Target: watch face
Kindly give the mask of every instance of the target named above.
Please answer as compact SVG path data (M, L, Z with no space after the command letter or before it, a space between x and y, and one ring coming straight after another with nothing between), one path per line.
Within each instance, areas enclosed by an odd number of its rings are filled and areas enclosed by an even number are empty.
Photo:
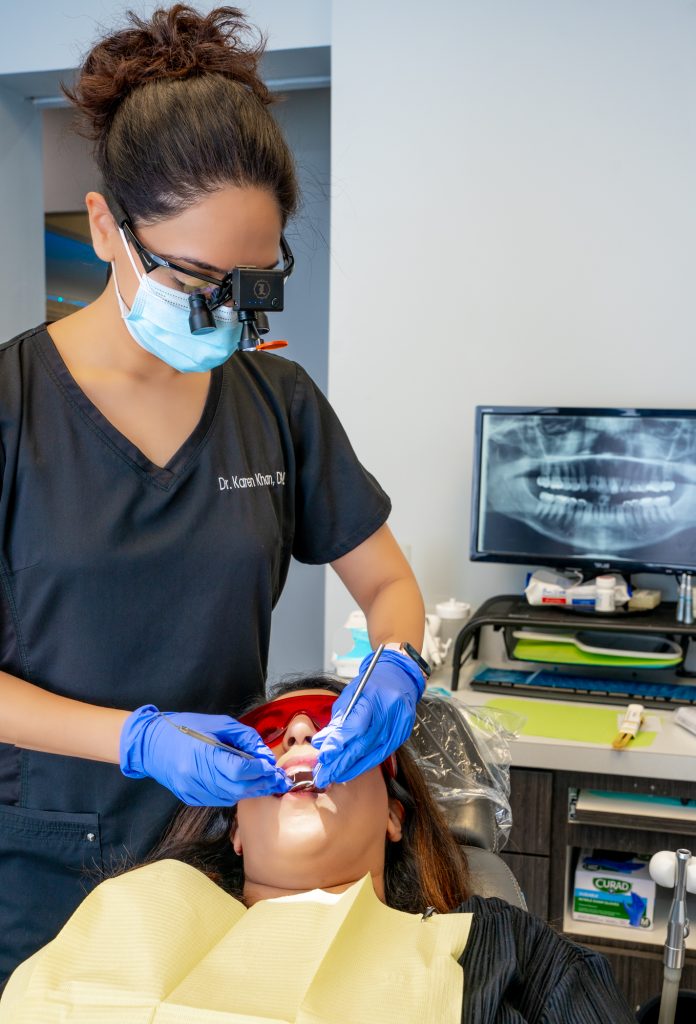
M431 674L431 667L415 648L409 642L403 642L401 646L403 650L418 666L427 678L429 678Z

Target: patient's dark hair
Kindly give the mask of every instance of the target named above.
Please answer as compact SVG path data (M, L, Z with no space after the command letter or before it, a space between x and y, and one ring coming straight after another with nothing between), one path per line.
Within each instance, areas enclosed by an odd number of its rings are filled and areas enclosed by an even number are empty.
M135 225L153 223L177 214L224 185L253 186L267 191L277 199L283 226L297 208L298 190L293 158L280 130L267 107L274 101L258 70L266 40L252 31L240 9L223 5L203 15L187 4L155 9L147 20L128 10L128 26L100 38L84 59L74 86L62 85L63 91L77 110L77 130L94 143L94 157L103 178L105 196L116 216L121 206Z
M396 752L397 774L395 779L385 778L388 795L401 801L405 810L402 839L396 843L385 839L385 864L384 875L385 899L388 906L405 912L420 913L430 906L442 913L452 910L469 896L469 880L465 857L428 789L421 773L407 747L403 746ZM235 855L229 834L236 815L236 808L203 808L186 806L179 811L160 842L147 858L147 863L169 858L180 860L198 868L228 892L241 900L244 881L243 858ZM328 689L338 693L343 687L330 677L314 676L280 684L271 692L269 700L299 689Z

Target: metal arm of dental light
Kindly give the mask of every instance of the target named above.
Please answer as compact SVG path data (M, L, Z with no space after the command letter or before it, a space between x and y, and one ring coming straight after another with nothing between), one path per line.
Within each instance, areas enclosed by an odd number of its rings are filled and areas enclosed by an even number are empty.
M686 891L696 894L696 859L689 850L680 849L675 852L661 851L652 857L649 866L650 875L657 884L669 888L674 888L674 895L668 919L664 955L664 976L658 1024L673 1024L676 1010L680 978L685 957L685 941L689 933L689 921L687 917Z

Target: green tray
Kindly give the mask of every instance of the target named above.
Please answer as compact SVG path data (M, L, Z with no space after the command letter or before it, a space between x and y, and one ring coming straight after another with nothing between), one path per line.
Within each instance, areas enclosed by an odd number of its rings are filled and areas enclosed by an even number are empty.
M534 640L518 640L513 650L513 656L516 660L563 664L645 668L656 670L673 667L681 663L682 658L678 656L667 659L642 659L638 656L632 657L599 654L582 651L572 642L549 642Z

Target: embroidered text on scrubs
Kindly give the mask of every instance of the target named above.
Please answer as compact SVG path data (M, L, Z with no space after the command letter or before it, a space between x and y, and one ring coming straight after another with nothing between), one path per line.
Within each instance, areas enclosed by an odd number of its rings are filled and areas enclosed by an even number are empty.
M286 471L277 471L274 473L256 473L252 476L233 476L230 478L218 477L219 491L235 489L242 489L260 487L285 486Z

